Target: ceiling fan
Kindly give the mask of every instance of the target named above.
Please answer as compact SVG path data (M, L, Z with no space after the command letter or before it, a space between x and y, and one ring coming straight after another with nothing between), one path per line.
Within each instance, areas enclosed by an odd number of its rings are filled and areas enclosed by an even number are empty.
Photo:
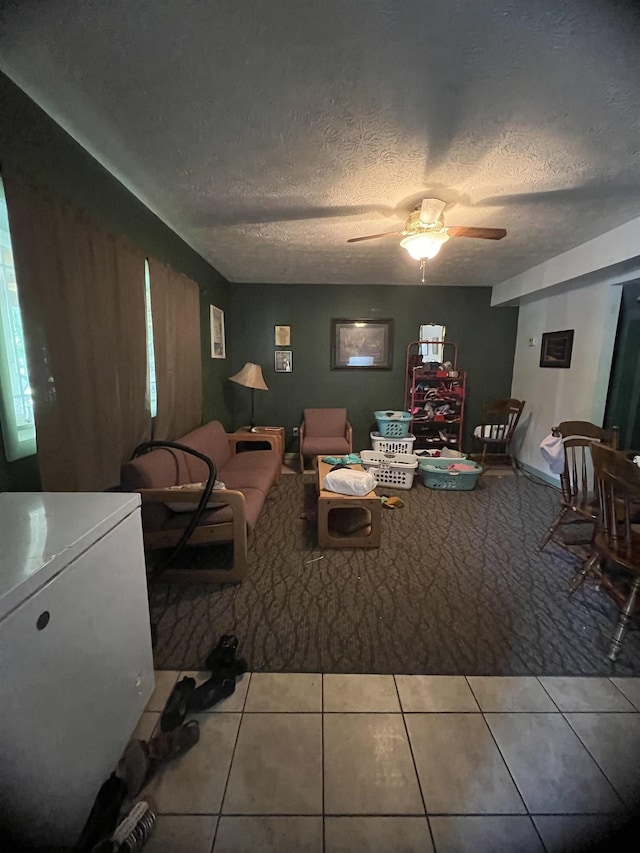
M499 240L506 236L506 229L498 228L455 226L444 226L443 211L447 203L441 199L425 198L418 204L407 219L403 230L352 238L347 241L351 243L391 236L403 236L400 245L408 251L411 256L422 263L435 257L444 243L451 237L468 237L495 240Z

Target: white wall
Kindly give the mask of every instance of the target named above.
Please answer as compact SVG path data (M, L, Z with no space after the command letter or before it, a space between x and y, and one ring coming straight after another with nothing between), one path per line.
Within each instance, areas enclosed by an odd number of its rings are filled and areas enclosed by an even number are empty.
M495 286L492 292L492 305L519 305L519 317L511 396L527 401L514 442L515 456L527 467L551 482L558 483L560 479L551 474L539 451L540 443L554 425L563 420L586 420L602 426L604 415L623 283L640 278L640 217ZM572 360L570 369L539 367L542 333L574 328ZM529 347L529 338L535 338L536 344Z
M605 282L581 284L572 283L555 289L553 294L530 295L520 306L512 387L512 396L527 400L514 445L517 458L528 468L556 481L540 454L539 445L554 425L564 420L586 420L601 426L603 422L622 288ZM570 369L539 367L542 333L574 328L573 350ZM531 347L528 342L532 336L537 343Z

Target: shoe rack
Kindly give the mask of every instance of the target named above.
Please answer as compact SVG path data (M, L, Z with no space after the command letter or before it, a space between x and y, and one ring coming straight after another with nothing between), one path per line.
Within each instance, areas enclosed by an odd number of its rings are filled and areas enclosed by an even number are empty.
M466 388L466 372L457 368L457 346L451 342L429 341L413 341L407 347L405 379L405 410L412 414L411 432L416 438L413 449L441 449L445 447L461 451L463 431ZM435 351L440 353L442 361L431 360L435 356L422 354L433 350L436 346L442 348ZM447 361L450 365L444 366Z

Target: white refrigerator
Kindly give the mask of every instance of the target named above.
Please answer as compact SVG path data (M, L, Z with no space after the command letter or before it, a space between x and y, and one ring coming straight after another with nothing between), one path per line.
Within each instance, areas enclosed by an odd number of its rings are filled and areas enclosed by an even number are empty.
M115 768L153 690L153 667L139 495L112 493L0 493L0 825L29 846L74 845L80 834L100 787Z

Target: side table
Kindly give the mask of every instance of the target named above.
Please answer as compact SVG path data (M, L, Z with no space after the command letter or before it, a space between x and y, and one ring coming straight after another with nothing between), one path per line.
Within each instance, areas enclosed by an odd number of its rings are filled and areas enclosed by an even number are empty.
M318 483L317 522L318 542L319 548L379 548L381 540L381 502L374 490L362 497L343 495L323 489L322 484L327 473L331 470L332 466L322 461L322 456L317 456ZM363 523L351 532L338 529L342 526L336 522L340 514L344 519L353 518L356 513ZM363 470L361 465L350 465L349 467L358 470Z
M281 426L256 426L252 434L261 434L259 433L269 434L270 437L274 437L278 439L282 460L284 463L285 441L285 427ZM250 432L250 426L244 426L235 430L235 434L246 433Z

